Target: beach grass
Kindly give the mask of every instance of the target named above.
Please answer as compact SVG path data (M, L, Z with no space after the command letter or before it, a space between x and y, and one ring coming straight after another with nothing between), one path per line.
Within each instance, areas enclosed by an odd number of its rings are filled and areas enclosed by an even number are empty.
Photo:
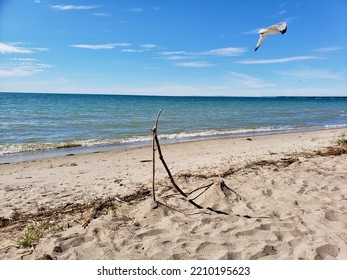
M26 228L23 235L19 241L18 240L18 245L21 247L25 248L29 248L33 246L35 242L37 242L43 235L43 231L38 227L30 226Z
M25 248L30 248L34 246L35 244L39 242L39 240L47 234L54 232L56 230L56 226L54 223L44 222L40 222L38 223L32 224L26 227L23 234L18 242L18 246Z
M347 141L346 134L344 133L342 133L338 138L336 141L337 146L338 145L343 145L341 146L347 145Z

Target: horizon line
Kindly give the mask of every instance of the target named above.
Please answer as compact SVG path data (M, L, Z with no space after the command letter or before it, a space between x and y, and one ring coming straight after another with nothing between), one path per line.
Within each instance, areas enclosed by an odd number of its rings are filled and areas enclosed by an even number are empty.
M0 91L0 94L6 93L21 94L41 94L64 95L97 95L104 96L102 95L113 96L127 96L150 97L202 97L211 98L215 97L246 98L347 98L347 93L344 95L161 95L141 94L133 93L135 94L127 93L80 93L74 92L76 93L70 92L33 92L11 91Z

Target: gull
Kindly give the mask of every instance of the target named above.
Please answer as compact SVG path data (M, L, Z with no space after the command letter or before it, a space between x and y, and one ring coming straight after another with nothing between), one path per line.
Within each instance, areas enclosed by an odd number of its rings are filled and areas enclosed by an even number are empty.
M267 35L271 35L279 33L279 32L283 34L284 36L285 32L286 34L287 28L286 22L282 22L275 24L265 29L261 29L257 32L260 34L260 37L255 48L255 52L259 48L261 44L264 40Z

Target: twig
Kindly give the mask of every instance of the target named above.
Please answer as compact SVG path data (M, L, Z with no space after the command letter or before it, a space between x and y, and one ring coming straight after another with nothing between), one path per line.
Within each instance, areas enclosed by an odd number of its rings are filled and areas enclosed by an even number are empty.
M201 189L205 189L203 191L193 198L191 199L193 200L197 199L199 197L203 194L212 186L213 186L214 183L211 183L205 186L201 187L200 187L196 189L189 193L187 194L190 195L197 191Z
M153 128L152 129L152 166L152 191L153 201L156 202L155 191L155 149L155 138L157 131L157 127L159 118L161 113L163 109L161 109L158 114Z

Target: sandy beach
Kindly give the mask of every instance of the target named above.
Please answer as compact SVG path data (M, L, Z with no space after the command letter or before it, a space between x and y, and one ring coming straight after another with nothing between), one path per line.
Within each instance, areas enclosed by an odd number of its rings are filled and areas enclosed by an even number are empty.
M284 260L347 259L347 157L346 148L336 146L336 140L347 132L346 128L245 137L212 139L161 145L164 158L178 186L186 193L187 197L180 195L175 189L158 157L156 159L156 176L155 187L158 204L154 207L152 196L152 146L127 148L95 153L73 155L0 165L0 259L205 259L280 259ZM197 209L189 200L202 207Z

